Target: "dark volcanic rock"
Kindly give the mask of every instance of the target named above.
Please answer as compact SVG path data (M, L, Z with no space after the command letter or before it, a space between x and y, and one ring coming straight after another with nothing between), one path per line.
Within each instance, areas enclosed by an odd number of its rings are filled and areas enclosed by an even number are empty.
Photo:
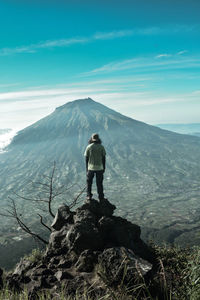
M103 272L103 274L100 273L103 278L107 278L106 282L111 285L117 285L121 283L123 278L124 283L127 285L133 286L135 282L135 278L137 278L137 274L145 276L152 268L152 264L146 261L135 255L133 251L129 249L122 247L116 247L110 248L104 250L102 254L100 254L98 259L99 261L99 266L100 272Z
M112 216L115 208L107 199L101 202L94 200L84 204L72 213L66 205L60 206L52 225L53 229L49 240L49 244L42 260L37 263L33 263L24 259L17 266L13 273L7 277L10 288L17 290L21 290L25 287L29 293L29 299L37 299L37 292L43 289L49 289L52 293L65 286L67 294L75 294L77 289L81 292L87 287L93 286L94 298L106 291L107 288L104 280L106 275L109 281L107 285L114 286L120 283L122 278L127 286L133 285L134 281L138 274L146 276L152 268L154 260L154 255L148 247L140 238L140 227L120 217ZM105 274L101 273L103 269Z
M63 205L59 207L53 222L51 226L52 228L56 230L60 230L63 226L65 224L74 222L73 221L73 213L72 213L67 205L63 204Z
M76 253L80 253L84 250L88 249L97 250L102 249L103 245L103 242L100 234L98 228L88 221L89 222L78 223L74 224L74 226L70 228L67 234L66 241L69 248L71 250L75 251Z
M102 252L100 252L94 251L94 252L89 249L88 250L84 250L79 257L79 258L75 266L77 271L80 272L92 272L96 263L97 263L98 259L98 254Z
M115 205L111 204L107 199L102 200L99 202L93 199L90 202L86 203L78 209L81 210L88 210L95 214L97 216L112 216L113 213L116 208Z

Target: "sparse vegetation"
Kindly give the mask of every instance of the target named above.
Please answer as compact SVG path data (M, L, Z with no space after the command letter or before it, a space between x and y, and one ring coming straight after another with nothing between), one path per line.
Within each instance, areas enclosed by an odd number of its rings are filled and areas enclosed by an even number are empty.
M36 262L40 261L41 260L44 253L42 250L38 249L33 249L30 255L26 255L24 258L27 260L28 260L33 263Z
M135 283L134 287L125 288L123 285L123 277L120 284L115 288L108 288L106 295L99 296L98 300L156 300L162 299L163 300L200 300L200 249L196 247L182 249L178 247L170 247L165 246L159 247L154 245L155 250L158 258L159 271L153 281L146 284L142 277L138 273L138 282ZM93 288L88 289L81 292L77 290L77 294L72 296L66 296L64 288L59 293L55 293L53 296L47 291L45 291L39 295L39 300L48 300L52 299L57 300L92 300ZM11 300L28 300L28 294L26 290L19 294L16 294L9 290L5 287L0 293L0 300L10 299ZM36 249L32 253L27 259L34 261L41 258L42 252ZM158 292L160 289L160 296ZM106 274L104 274L104 275L106 279Z

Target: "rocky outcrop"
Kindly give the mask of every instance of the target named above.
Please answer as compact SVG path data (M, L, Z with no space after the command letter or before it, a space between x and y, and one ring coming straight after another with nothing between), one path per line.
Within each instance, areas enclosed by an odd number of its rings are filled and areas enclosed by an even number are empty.
M93 200L84 204L73 212L65 204L60 207L52 224L53 231L50 236L49 243L45 253L40 261L36 262L31 262L27 260L22 260L17 266L14 272L7 277L7 281L10 287L19 290L26 288L29 292L29 299L37 299L37 292L43 289L50 289L52 294L56 291L65 286L67 294L75 294L76 290L84 289L91 286L95 297L105 292L109 285L111 287L118 285L123 277L123 282L128 286L133 285L138 274L148 278L154 264L154 255L147 245L140 238L140 227L118 216L112 216L115 208L108 200L100 201Z

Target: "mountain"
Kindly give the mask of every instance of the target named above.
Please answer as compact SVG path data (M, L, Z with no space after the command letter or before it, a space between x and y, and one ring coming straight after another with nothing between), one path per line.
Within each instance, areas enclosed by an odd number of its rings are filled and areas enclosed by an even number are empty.
M191 135L198 136L200 137L200 123L190 123L188 124L158 124L157 126L161 128L162 129L164 129L179 133L183 134L187 134Z
M119 215L126 217L143 228L143 236L147 239L152 238L160 242L164 240L173 243L186 244L184 243L196 244L200 243L198 232L200 225L199 213L200 209L199 199L200 195L199 183L200 173L200 141L198 137L183 135L164 130L127 117L91 99L87 98L70 102L57 108L53 113L21 131L14 137L4 153L0 154L0 206L6 208L8 204L8 195L13 197L13 191L26 195L30 182L36 182L45 180L52 168L54 160L56 163L56 174L54 180L55 185L78 183L80 188L85 185L85 164L83 154L88 140L93 132L98 132L107 151L107 166L104 183L106 196L117 205ZM20 211L27 216L29 223L35 218L33 212L37 212L34 202L29 202L17 199ZM2 220L1 227L2 232L11 232L16 232L16 227L8 220ZM31 192L32 197L38 195L42 197L42 192L34 185ZM60 196L56 204L71 200L70 193L64 197Z

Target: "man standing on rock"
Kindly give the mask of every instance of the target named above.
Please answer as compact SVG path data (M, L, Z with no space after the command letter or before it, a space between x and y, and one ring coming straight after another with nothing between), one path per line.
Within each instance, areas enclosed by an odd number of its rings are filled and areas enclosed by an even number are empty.
M104 200L103 185L103 173L105 172L106 158L106 153L105 149L102 144L101 146L101 141L98 134L96 133L91 135L91 137L89 141L89 144L86 149L84 155L86 159L87 184L87 200L91 200L92 198L92 184L94 176L95 174L96 176L96 181L98 196L100 201Z

